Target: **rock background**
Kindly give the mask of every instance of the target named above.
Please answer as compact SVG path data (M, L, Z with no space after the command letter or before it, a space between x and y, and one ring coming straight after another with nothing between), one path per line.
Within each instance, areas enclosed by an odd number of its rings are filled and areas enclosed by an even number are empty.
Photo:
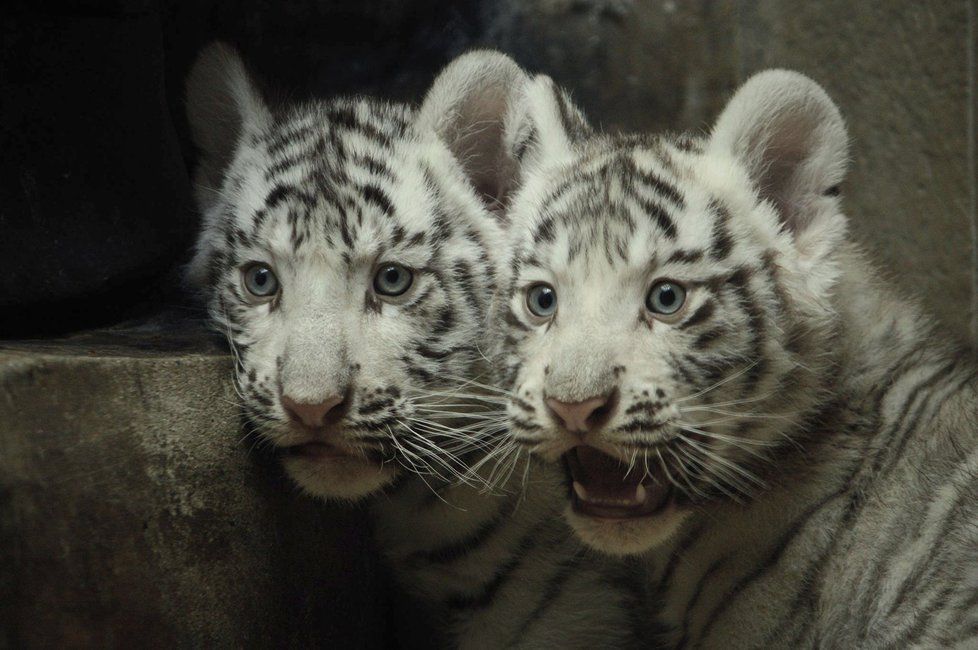
M300 496L273 464L244 441L234 391L227 380L232 364L220 345L187 321L159 320L139 326L102 331L55 342L0 345L0 554L0 648L216 647L384 647L387 590L369 543L361 511L329 507Z
M182 80L198 48L216 36L237 44L269 91L296 98L358 92L416 100L444 62L474 46L498 46L533 71L546 71L571 90L595 123L609 130L707 129L733 90L753 72L771 66L795 67L820 81L841 106L853 139L852 171L842 191L856 234L909 295L923 301L955 337L978 344L975 175L976 0L790 3L771 0L321 0L317 2L84 0L69 13L13 1L0 10L0 255L0 339L0 424L0 647L200 647L424 647L392 632L390 588L370 549L363 514L306 500L244 439L224 347L202 332L199 310L187 307L177 273L197 227L186 183L194 158L183 115ZM149 317L165 307L183 317ZM110 327L135 315L142 324Z

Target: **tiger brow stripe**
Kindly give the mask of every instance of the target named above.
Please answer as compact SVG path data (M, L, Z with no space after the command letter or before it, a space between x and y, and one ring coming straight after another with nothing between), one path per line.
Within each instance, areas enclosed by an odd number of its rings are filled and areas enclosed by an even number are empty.
M680 249L671 254L666 261L667 264L676 263L681 263L690 264L698 262L704 257L705 252L701 250L688 250Z
M664 206L650 198L630 188L625 187L624 192L625 196L636 204L642 212L656 223L669 240L676 240L678 233L676 225L672 218Z
M686 209L685 199L677 188L650 171L641 170L633 161L633 167L636 171L635 179L649 188L656 194L663 197L675 206L681 211Z
M391 200L385 191L375 184L366 184L358 187L357 190L364 201L377 207L386 216L391 216L395 211L394 207Z

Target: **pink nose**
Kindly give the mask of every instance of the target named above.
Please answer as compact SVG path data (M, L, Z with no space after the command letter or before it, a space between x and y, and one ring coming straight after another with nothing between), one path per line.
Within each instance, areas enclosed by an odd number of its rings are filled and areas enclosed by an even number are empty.
M588 398L584 400L575 402L565 402L550 398L546 398L546 403L552 414L565 429L571 432L584 433L600 427L610 418L614 408L613 393L607 395Z
M342 406L345 401L345 397L339 395L330 397L318 403L299 402L286 395L281 395L281 402L284 409L291 419L308 427L316 429L324 427L327 423L337 421L342 415Z

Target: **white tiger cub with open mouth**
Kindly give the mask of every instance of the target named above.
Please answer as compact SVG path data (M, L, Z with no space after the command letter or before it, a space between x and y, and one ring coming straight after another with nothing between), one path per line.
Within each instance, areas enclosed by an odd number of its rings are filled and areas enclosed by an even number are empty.
M819 85L797 73L770 70L753 77L734 95L709 136L603 136L590 132L547 78L539 77L526 90L526 112L510 123L509 145L522 161L521 183L510 204L514 275L503 293L508 306L497 319L499 384L508 391L511 439L566 468L567 520L586 543L610 554L641 554L649 560L667 644L672 647L974 647L978 642L978 386L972 353L947 343L917 307L886 286L848 235L839 189L847 164L848 140L840 112Z
M216 327L227 334L235 355L236 383L245 409L262 439L278 450L289 475L309 494L352 502L379 494L370 505L376 536L401 585L425 603L443 627L444 642L460 648L642 646L645 584L625 562L591 562L561 520L558 482L535 470L531 492L523 496L515 479L504 485L506 496L486 495L478 485L452 485L466 462L478 464L486 441L473 433L493 417L473 405L494 401L465 382L485 372L481 350L491 299L508 272L503 223L498 208L515 178L515 163L504 155L503 123L515 92L527 78L509 58L481 51L460 57L441 74L420 109L364 98L271 107L257 91L236 54L220 44L204 51L188 81L189 116L202 157L196 185L204 221L189 274L205 292Z

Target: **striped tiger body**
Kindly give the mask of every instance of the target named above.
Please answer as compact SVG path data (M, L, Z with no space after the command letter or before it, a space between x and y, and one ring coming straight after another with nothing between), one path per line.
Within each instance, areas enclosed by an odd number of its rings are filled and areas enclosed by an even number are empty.
M243 406L261 443L273 448L296 483L311 496L351 502L367 499L378 541L400 585L432 612L446 645L470 648L556 644L562 647L628 646L642 620L628 619L648 582L634 579L637 568L617 562L590 562L558 514L562 500L550 469L538 468L529 473L535 489L524 497L519 480L495 481L498 475L522 476L531 468L518 458L487 457L472 425L491 421L492 392L481 394L469 380L486 372L481 350L489 304L504 273L504 225L490 202L501 190L494 167L478 156L502 148L502 128L486 129L473 92L500 98L519 68L489 53L462 59L436 85L420 109L363 98L272 107L254 87L237 55L222 45L205 51L188 80L188 105L195 138L202 152L195 186L204 221L188 276L204 291L214 325L228 336L235 359L235 382Z
M519 188L510 201L511 276L502 288L493 334L498 384L509 393L509 439L565 470L565 517L583 542L608 554L642 558L649 570L657 636L649 640L670 647L976 647L978 634L978 381L972 353L949 343L913 303L889 288L848 235L839 192L848 154L847 134L837 108L816 83L794 72L770 71L752 78L732 99L709 136L606 136L594 133L547 77L534 79L510 122L511 156L521 164Z

